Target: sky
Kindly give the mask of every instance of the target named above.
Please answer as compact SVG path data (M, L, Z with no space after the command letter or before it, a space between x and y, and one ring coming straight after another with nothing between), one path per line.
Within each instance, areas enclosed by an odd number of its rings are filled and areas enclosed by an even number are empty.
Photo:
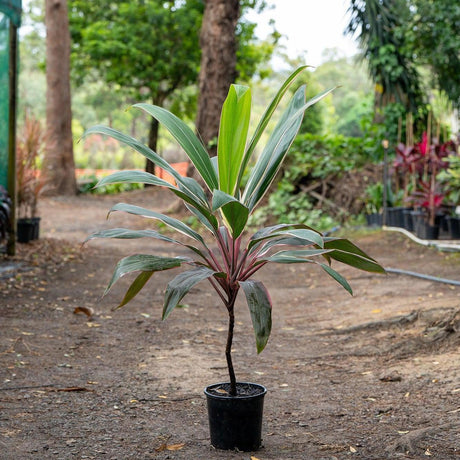
M271 30L269 23L271 18L275 20L275 29L284 36L281 42L286 48L289 57L294 58L305 54L305 63L314 66L321 64L323 51L328 48L336 48L345 55L349 56L357 53L357 46L353 39L342 34L348 22L347 9L349 5L349 0L268 0L269 4L275 7L258 15L252 14L247 17L257 23L256 34L263 40Z

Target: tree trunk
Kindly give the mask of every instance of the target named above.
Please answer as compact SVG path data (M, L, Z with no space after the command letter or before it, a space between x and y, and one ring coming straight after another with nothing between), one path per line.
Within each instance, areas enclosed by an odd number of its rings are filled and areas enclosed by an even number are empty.
M47 83L46 106L46 148L42 171L42 177L45 184L44 193L48 194L69 195L76 194L76 185L71 124L72 119L71 106L70 77L70 40L67 5L67 0L45 0L46 46L46 77Z
M149 132L148 147L155 152L157 152L157 144L158 140L159 124L156 119L152 117L151 119ZM154 163L147 159L146 162L145 171L152 174L155 174L155 167Z
M198 111L196 123L197 132L207 147L211 141L216 139L218 134L221 108L228 92L230 84L234 82L237 76L236 65L236 52L237 48L236 27L240 11L239 0L205 0L205 7L200 38L200 44L202 51L201 64L199 76L199 92ZM208 149L211 156L216 155L216 145Z

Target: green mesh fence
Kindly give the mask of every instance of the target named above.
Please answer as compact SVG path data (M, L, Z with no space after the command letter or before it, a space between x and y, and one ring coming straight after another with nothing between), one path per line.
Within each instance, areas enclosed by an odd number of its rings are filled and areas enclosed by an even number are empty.
M9 138L9 115L10 109L9 104L11 87L10 86L9 70L10 60L10 41L11 37L10 30L12 27L14 31L20 26L22 6L22 0L0 0L0 184L6 188L8 184L8 170L9 158L8 151L10 139Z
M8 150L9 140L8 131L9 109L9 39L10 19L4 14L0 12L0 184L6 188L8 184Z

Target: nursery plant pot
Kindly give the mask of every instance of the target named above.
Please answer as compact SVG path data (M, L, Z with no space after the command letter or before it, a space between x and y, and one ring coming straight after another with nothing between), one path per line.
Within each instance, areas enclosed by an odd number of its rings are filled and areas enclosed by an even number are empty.
M414 225L412 213L412 208L408 208L403 210L403 214L404 228L409 231L412 232L414 231Z
M39 217L35 217L31 219L33 227L33 231L32 240L36 240L39 239L39 235L40 223L41 218Z
M418 210L410 211L410 213L412 218L413 226L413 231L417 236L419 232L419 226L423 224L425 221L425 215L422 211Z
M439 225L430 226L426 221L422 221L418 223L417 228L416 234L419 238L427 240L435 240L439 238L439 232L440 228Z
M244 382L237 382L237 397L229 396L227 392L230 387L230 383L219 383L208 386L204 391L207 401L211 443L215 448L226 450L255 451L261 447L261 438L264 397L267 391L262 385Z
M369 226L381 226L382 224L382 214L376 213L370 213L372 214L367 214L365 215L367 224Z
M17 220L17 241L21 243L28 243L33 239L34 235L34 224L31 218L21 218Z
M448 216L446 217L448 228L449 234L452 239L460 239L460 217L456 217Z
M389 226L394 227L399 227L403 228L404 227L404 223L403 212L406 208L402 207L392 207L387 209L387 220L386 224Z

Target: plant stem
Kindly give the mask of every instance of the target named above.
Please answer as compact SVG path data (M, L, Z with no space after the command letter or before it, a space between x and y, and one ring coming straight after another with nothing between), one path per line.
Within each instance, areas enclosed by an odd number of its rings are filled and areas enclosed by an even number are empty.
M212 278L209 278L209 281L221 299L225 305L227 304L227 300L222 293L219 288L219 284Z
M222 257L223 260L228 273L230 273L230 262L228 253L228 249L225 244L219 232L215 234L218 244Z
M264 261L262 262L261 262L257 265L248 267L248 269L240 275L240 279L243 281L247 280L250 277L256 272L260 269L266 264L268 263L268 261Z
M236 297L238 290L233 290L230 298L228 303L227 308L229 314L228 333L226 347L226 357L229 375L230 381L230 389L229 394L232 396L236 396L236 379L232 361L231 352L233 337L235 319L234 314L234 308Z

